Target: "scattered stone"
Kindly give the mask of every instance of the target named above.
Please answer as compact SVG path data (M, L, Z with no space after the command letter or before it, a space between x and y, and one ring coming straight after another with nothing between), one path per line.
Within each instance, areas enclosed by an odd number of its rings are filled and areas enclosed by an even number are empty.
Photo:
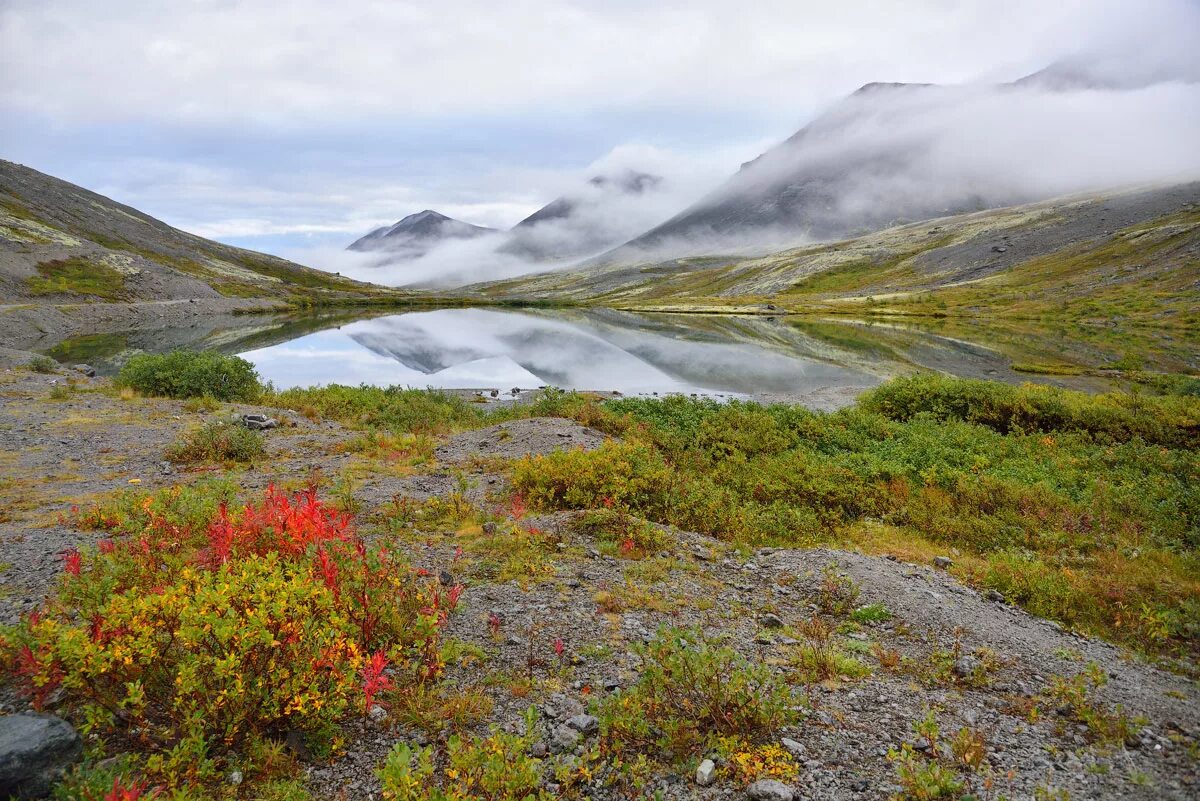
M538 741L531 746L530 755L535 758L543 758L547 756L549 752L549 750L545 742L541 741Z
M377 704L376 705L372 705L368 713L368 716L371 721L377 723L381 723L387 719L387 712L385 708Z
M454 581L453 576L446 570L443 569L439 571L439 583L444 587L449 587L453 585Z
M495 389L491 389L489 394L493 398L498 398L499 394L499 390Z
M95 368L87 364L76 364L73 369L89 378L94 377L97 375Z
M482 531L486 534L490 536L494 535L496 531L496 526L495 522L491 521L487 521L482 524Z
M933 563L935 567L943 570L948 569L953 565L953 560L946 556L939 556L934 558Z
M794 793L792 789L777 780L767 779L755 781L747 789L747 797L753 801L793 801Z
M519 387L513 387L510 391L511 395L515 397L521 394L521 390Z
M780 617L772 613L767 613L761 617L760 622L766 628L774 629L784 627L784 622Z
M696 771L695 778L696 785L704 786L710 786L715 780L715 774L716 766L712 759L706 759L701 762Z
M54 716L22 713L0 717L0 797L34 798L48 796L53 785L66 770L82 756L82 741L74 729L66 721Z
M986 598L990 601L1004 603L1006 598L999 592L993 589L989 589L986 594Z
M227 778L228 783L233 786L237 786L241 784L244 778L242 772L238 770L235 770L231 772Z
M242 415L241 420L242 425L251 430L269 430L277 427L278 423L275 419L267 417L265 414L246 414Z

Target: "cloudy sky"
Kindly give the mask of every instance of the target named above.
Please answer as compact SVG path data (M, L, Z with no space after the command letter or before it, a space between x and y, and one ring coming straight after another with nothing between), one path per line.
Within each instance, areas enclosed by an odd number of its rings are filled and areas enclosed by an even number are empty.
M1200 6L1195 0L1069 0L772 2L587 0L447 0L408 2L389 0L0 0L0 155L91 188L202 236L290 256L345 244L374 227L428 207L477 224L506 227L605 166L631 166L667 174L682 195L697 196L768 146L786 137L826 105L867 81L981 82L1014 79L1076 52L1138 51L1140 69L1198 47Z

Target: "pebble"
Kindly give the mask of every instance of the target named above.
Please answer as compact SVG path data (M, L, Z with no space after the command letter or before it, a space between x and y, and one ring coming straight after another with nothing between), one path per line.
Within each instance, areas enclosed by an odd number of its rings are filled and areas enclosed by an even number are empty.
M701 786L710 786L715 780L715 774L716 766L712 759L704 759L697 768L695 776L695 783Z

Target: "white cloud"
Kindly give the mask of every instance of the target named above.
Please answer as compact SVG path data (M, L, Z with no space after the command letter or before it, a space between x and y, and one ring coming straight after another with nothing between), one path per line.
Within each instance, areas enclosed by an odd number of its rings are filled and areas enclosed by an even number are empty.
M791 108L826 100L870 79L960 81L982 76L1014 77L1062 54L1074 42L1107 47L1113 40L1154 36L1156 55L1179 45L1189 29L1194 40L1196 9L1185 0L1103 0L976 2L870 0L855 2L730 3L718 0L666 3L458 0L410 2L295 0L199 0L165 3L155 0L7 0L0 14L0 69L6 77L0 100L7 107L33 109L60 120L163 119L188 122L279 125L337 117L359 119L457 114L530 113L548 104L559 110L703 104L734 109L781 103Z

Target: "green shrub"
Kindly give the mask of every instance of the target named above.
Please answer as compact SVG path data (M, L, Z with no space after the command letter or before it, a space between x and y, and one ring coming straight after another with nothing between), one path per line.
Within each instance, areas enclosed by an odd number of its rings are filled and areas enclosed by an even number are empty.
M575 530L598 541L603 551L628 559L639 559L659 553L669 547L672 541L670 535L661 528L641 519L620 511L607 509L585 511L574 518L573 523Z
M447 433L455 428L481 424L488 418L486 414L459 396L439 391L387 387L328 385L323 387L295 388L275 393L269 398L272 405L295 410L311 419L334 419L350 425L387 431L435 434Z
M56 372L59 366L57 361L45 355L36 355L25 363L25 368L31 371L44 374Z
M532 706L525 717L526 735L508 734L493 726L489 736L480 739L451 736L447 743L447 759L443 777L439 779L434 764L432 747L411 748L405 743L397 743L377 773L381 781L384 801L538 801L551 801L552 795L541 787L543 760L526 755L533 744L536 718Z
M878 412L894 420L906 421L923 414L938 420L954 419L986 426L1002 433L1057 432L1086 432L1105 441L1124 442L1137 437L1147 442L1172 447L1200 447L1200 404L1188 396L1151 397L1116 393L1095 396L1038 385L1014 386L997 382L953 378L937 375L917 375L892 380L860 398L862 409Z
M210 351L175 351L165 354L138 354L129 359L117 375L115 382L118 387L129 387L145 395L175 398L192 398L206 396L227 401L253 401L261 394L262 388L255 369L248 361L236 356L228 356Z
M673 473L663 458L651 445L636 441L622 442L609 440L593 451L577 449L524 458L513 469L513 487L531 506L546 509L584 509L604 506L660 515L665 514Z
M699 629L663 627L649 644L634 646L642 665L637 683L598 702L595 709L600 722L602 750L612 759L649 755L676 761L686 761L716 743L715 738L734 736L748 742L764 742L795 719L790 691L765 664L751 662L733 650L706 637Z
M224 462L250 462L263 456L265 452L263 436L237 423L228 421L213 421L188 434L168 448L166 455L169 460L182 463L189 463L209 461Z

